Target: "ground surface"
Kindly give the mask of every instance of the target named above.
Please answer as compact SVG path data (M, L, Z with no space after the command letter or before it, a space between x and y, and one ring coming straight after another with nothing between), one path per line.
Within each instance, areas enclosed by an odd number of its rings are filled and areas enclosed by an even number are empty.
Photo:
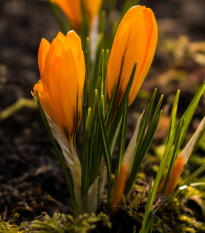
M5 120L0 122L0 215L6 220L16 212L20 213L21 220L30 220L39 215L44 211L51 214L55 211L70 212L69 199L62 172L37 110L28 108L23 108ZM34 0L0 0L0 111L1 111L22 97L33 99L30 93L34 84L39 80L39 74L37 60L37 53L39 44L42 37L44 37L50 41L59 31L58 26L46 2ZM152 92L155 87L166 96L164 104L169 103L169 97L176 93L177 89L181 89L182 93L180 101L180 111L183 112L199 86L205 80L205 62L198 62L188 57L184 56L183 46L189 48L189 42L184 38L172 45L174 49L164 49L163 42L168 38L178 39L181 35L187 35L190 41L196 41L205 40L205 25L203 19L205 8L204 0L196 1L189 0L185 2L177 0L163 1L157 1L143 1L143 5L147 2L153 9L159 22L159 42L161 45L157 51L150 74L143 86L144 91ZM196 116L191 128L192 133L199 121L205 114L205 104L202 99L197 110ZM143 91L132 106L131 111L141 111L147 104L142 102ZM134 121L132 115L129 120L129 128L128 137L132 132ZM178 48L179 53L175 52Z

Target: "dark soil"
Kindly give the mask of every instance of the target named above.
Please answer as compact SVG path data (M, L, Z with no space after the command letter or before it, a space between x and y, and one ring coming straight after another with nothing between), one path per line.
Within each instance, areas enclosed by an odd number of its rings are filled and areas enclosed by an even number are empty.
M23 108L7 119L0 123L0 213L5 219L9 218L11 214L18 212L23 219L31 219L45 211L51 214L55 211L67 211L69 204L69 198L60 166L45 130L38 112L36 109ZM1 36L0 45L0 111L12 104L21 97L32 98L31 93L32 88L39 78L37 59L38 46L42 37L46 37L49 40L54 37L59 29L49 8L46 2L39 1L9 0L1 0L0 6L0 32Z
M9 219L15 212L21 213L19 221L26 220L30 221L45 211L49 214L59 211L67 213L71 213L70 201L61 168L50 142L37 109L23 108L5 120L0 122L0 215L5 220ZM23 97L32 99L31 92L33 86L39 79L39 74L37 60L38 47L42 36L50 41L55 37L59 30L58 26L52 14L48 5L45 1L31 0L0 0L0 111L17 101L19 98ZM168 103L168 96L173 95L180 88L182 93L179 107L181 112L184 111L200 84L204 81L205 73L204 67L189 60L173 65L173 60L166 54L158 50L149 76L143 85L143 89L152 92L157 86L159 95L162 93L166 96L164 104ZM189 36L190 40L196 41L204 39L205 33L204 15L205 9L205 5L203 0L194 1L188 0L184 2L179 0L159 1L144 1L141 3L152 7L158 20L160 33L164 34L165 38L178 38L179 35L185 34ZM163 84L160 73L171 68L185 69L188 73L187 80L170 82ZM147 102L143 103L142 98L139 96L131 108L131 112L136 111L140 111L146 106ZM201 101L197 111L196 117L193 123L202 118L205 114L205 104ZM129 122L130 136L135 122L131 116ZM191 130L195 130L195 124L192 124Z

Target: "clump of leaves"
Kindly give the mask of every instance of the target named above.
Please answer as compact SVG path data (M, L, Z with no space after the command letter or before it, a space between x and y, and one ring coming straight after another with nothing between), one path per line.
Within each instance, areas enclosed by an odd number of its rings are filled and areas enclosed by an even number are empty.
M61 213L56 213L51 217L46 214L45 213L44 218L41 222L41 220L34 220L31 224L30 229L26 232L39 233L68 233L66 232L73 233L86 233L90 230L95 229L98 222L102 222L103 224L104 225L110 228L111 224L107 215L103 213L99 213L98 215L93 214L87 215L89 214L84 214L80 215L76 218L70 215L66 215Z

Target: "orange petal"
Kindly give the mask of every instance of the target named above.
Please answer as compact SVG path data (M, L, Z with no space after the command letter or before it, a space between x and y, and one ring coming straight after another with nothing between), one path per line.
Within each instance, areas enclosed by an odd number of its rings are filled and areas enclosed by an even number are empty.
M42 83L42 80L39 80L38 83L35 84L33 88L34 92L34 96L35 94L36 89L38 92L39 97L41 105L46 112L49 116L53 116L54 114L53 108L50 101L48 93L46 92Z
M43 77L43 72L45 64L45 60L50 47L50 44L46 39L42 38L39 48L38 55L38 63L41 77L42 75Z

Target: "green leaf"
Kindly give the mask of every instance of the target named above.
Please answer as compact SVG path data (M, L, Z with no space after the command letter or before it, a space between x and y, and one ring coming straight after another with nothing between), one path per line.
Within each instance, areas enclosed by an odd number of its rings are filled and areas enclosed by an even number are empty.
M95 91L96 97L98 109L99 119L100 126L101 132L101 136L103 148L104 153L103 153L105 160L107 168L107 172L108 186L108 192L107 190L108 196L108 206L110 202L110 186L111 168L111 155L109 141L106 129L105 124L102 113L100 106L100 102L97 89Z
M152 233L153 225L153 212L152 209L149 213L149 214L146 227L145 229L145 233Z
M168 142L172 142L168 144L171 146L174 140L174 135L176 124L177 111L179 98L180 92L180 90L178 90L173 103L171 115L170 120L170 124L168 134ZM176 158L174 157L174 153L172 153L168 158L164 167L164 168L166 168L166 164L169 164L169 168L166 179L163 186L162 191L165 190L166 186L167 183L169 178L170 172L173 166L174 162ZM162 175L164 175L165 171L165 169L162 172ZM182 127L182 126L183 125L179 126ZM168 148L170 148L169 146Z
M128 100L130 90L134 79L137 63L135 63L127 86L121 101L117 109L116 110L113 121L112 121L108 136L109 138L110 145L112 145L113 140L117 129L126 105L126 103ZM114 110L115 112L115 109Z
M89 101L90 85L90 80L89 82L90 76L90 53L89 55L90 51L89 44L90 43L89 38L87 38L86 43L86 48L84 52L85 61L86 71L85 77L84 90L83 108L83 125L84 129L83 129L85 132L85 128L87 113L89 106Z
M120 136L119 139L119 150L117 159L116 164L115 175L115 179L114 183L115 183L123 160L125 152L125 145L126 137L127 121L128 107L128 103L126 103L126 104L123 115L122 120L122 122L119 135Z
M90 132L91 122L91 108L88 108L88 112L86 121L84 130L83 143L83 148L82 165L82 173L83 175L81 176L82 180L82 189L81 196L83 197L88 188L88 184L89 184L88 180L89 174L89 142L90 136L91 130Z
M172 149L172 150L169 155L169 156L165 165L165 168L166 168L167 163L168 165L168 170L165 181L163 187L161 191L161 193L165 193L164 192L166 188L166 186L169 180L169 178L171 174L171 172L174 166L175 161L177 157L177 153L176 153L178 150L179 146L179 142L180 134L177 134L175 140L176 142ZM183 126L183 122L181 122L180 124L180 128L181 130ZM164 168L164 172L165 170Z
M133 157L133 163L130 172L130 176L129 176L127 185L126 190L126 194L129 192L132 187L132 186L135 181L136 176L138 172L146 154L150 146L155 132L159 123L159 122L162 112L160 114L160 108L162 103L163 97L162 95L161 97L156 108L147 131L146 136L145 134L148 122L150 118L152 109L154 102L156 94L156 88L155 90L149 104L148 109L146 113L142 122L139 134L137 140L135 150Z
M147 201L145 209L145 214L143 220L141 229L139 233L147 233L147 232L149 233L148 228L151 227L152 227L153 221L153 215L152 211L150 207L150 205L152 202L152 194L153 190L152 186L153 178L150 179L148 194ZM148 221L151 216L151 223L150 226Z
M110 124L113 112L114 111L115 99L117 88L117 82L115 82L111 97L110 104L109 102L108 108L106 112L105 119L106 128L108 129L109 128L109 124Z
M74 192L72 186L72 185L68 172L67 167L65 163L64 159L60 151L59 150L58 146L55 140L48 122L47 118L43 109L40 103L40 101L39 96L37 91L36 89L35 96L37 103L38 108L44 124L47 132L48 134L54 149L60 162L61 167L64 173L64 174L68 188L70 194L73 207L74 213L77 214L77 206Z
M173 133L175 129L176 125L177 112L178 104L179 100L180 90L178 90L173 103L171 115L170 119L170 123L168 135L168 141L169 139Z
M179 147L180 147L184 139L184 137L186 133L193 116L193 115L195 111L199 101L205 90L205 81L201 86L192 100L190 104L185 112L181 118L178 125L177 124L176 130L176 134L178 134L180 130L180 128L179 126L182 121L184 122L184 125L182 129L181 130L181 136L179 140Z

